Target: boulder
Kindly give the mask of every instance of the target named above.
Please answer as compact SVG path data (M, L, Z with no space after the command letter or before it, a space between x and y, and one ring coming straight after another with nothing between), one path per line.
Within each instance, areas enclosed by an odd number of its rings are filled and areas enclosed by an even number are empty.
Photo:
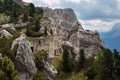
M50 60L48 61L49 60L44 60L43 58L44 67L43 72L48 80L54 80L54 78L58 72L57 71L53 65L51 64Z
M16 31L15 26L14 24L10 23L11 24L6 24L2 25L2 28L7 30L8 31L12 34Z
M62 44L62 48L65 49L67 49L70 54L74 53L75 54L75 58L77 61L79 54L78 56L79 52L79 48L74 46L75 45L73 45L68 41L64 41Z
M0 53L0 59L2 57L2 53Z
M31 48L29 44L29 42L26 38L25 35L21 35L21 36L13 41L11 49L13 49L15 45L19 45L18 46L15 59L15 66L18 72L18 76L20 80L32 80L33 76L37 73L37 69L34 62L34 58Z
M13 37L12 34L10 34L7 30L3 29L1 30L0 31L0 38L6 38Z

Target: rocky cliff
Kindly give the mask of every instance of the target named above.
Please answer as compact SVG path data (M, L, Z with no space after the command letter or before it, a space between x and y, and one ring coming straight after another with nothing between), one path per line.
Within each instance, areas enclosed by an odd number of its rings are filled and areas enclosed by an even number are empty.
M20 80L32 80L34 75L37 73L37 69L35 65L34 60L33 54L31 48L29 44L29 41L27 40L25 35L21 35L20 37L14 40L12 44L11 49L13 49L15 45L19 45L18 46L15 59L15 66L18 72L18 76Z
M58 34L63 36L63 41L66 41L70 44L66 44L66 42L64 42L63 42L63 46L66 46L64 45L68 46L73 45L71 46L75 49L73 50L78 50L74 52L78 52L76 53L77 55L80 49L84 49L85 53L86 53L86 57L89 57L95 55L98 50L101 49L105 48L104 42L101 40L99 35L98 32L94 31L96 32L88 30L84 30L80 23L77 19L75 14L73 10L68 8L64 9L55 9L53 10L47 7L45 7L43 8L44 12L44 16L45 16L49 19L45 22L49 24L45 26L48 26L56 29L56 33L55 31L54 34Z

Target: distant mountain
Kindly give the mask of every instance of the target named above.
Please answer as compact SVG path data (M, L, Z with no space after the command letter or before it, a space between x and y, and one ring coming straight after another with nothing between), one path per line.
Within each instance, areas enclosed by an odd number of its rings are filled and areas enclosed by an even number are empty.
M110 48L111 50L116 49L118 49L120 52L120 23L119 23L115 25L112 30L106 33L100 33L101 35L101 37L104 41L106 45L106 47Z

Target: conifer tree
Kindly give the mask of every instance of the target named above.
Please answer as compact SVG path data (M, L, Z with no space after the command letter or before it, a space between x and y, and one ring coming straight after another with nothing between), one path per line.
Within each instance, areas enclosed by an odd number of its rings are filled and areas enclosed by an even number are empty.
M62 63L63 71L68 72L70 72L72 69L72 65L70 57L70 55L67 49L64 49L63 52L62 59Z
M14 65L12 61L6 57L2 57L4 58L0 58L0 80L18 80L16 76L16 73Z
M95 76L94 80L113 80L113 74L112 76L113 68L113 57L112 52L108 49L107 49L102 52L104 53L99 53L96 59L94 64L94 68L96 76Z
M51 28L50 32L52 36L53 34L53 32Z
M29 12L29 16L33 17L35 12L35 8L33 3L30 3L28 7Z
M113 51L114 55L114 65L113 63L114 67L114 73L113 71L114 80L120 80L120 57L119 53L116 49Z
M85 61L85 57L84 50L82 48L79 53L78 64L78 71L84 67Z
M48 35L47 31L47 27L45 27L44 32L44 36L47 36Z
M36 18L34 31L37 32L40 30L40 19L38 18Z
M26 10L23 15L23 22L27 22L28 20L28 12Z

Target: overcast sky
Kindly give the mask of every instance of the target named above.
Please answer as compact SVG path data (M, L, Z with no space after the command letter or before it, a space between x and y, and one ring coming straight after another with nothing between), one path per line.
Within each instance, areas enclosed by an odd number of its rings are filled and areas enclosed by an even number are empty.
M96 30L99 32L104 32L102 33L110 31L114 28L115 24L119 24L120 22L120 0L23 0L27 2L31 2L33 3L37 6L44 6L54 8L72 8L75 12L78 18L78 19L81 23L85 29Z

